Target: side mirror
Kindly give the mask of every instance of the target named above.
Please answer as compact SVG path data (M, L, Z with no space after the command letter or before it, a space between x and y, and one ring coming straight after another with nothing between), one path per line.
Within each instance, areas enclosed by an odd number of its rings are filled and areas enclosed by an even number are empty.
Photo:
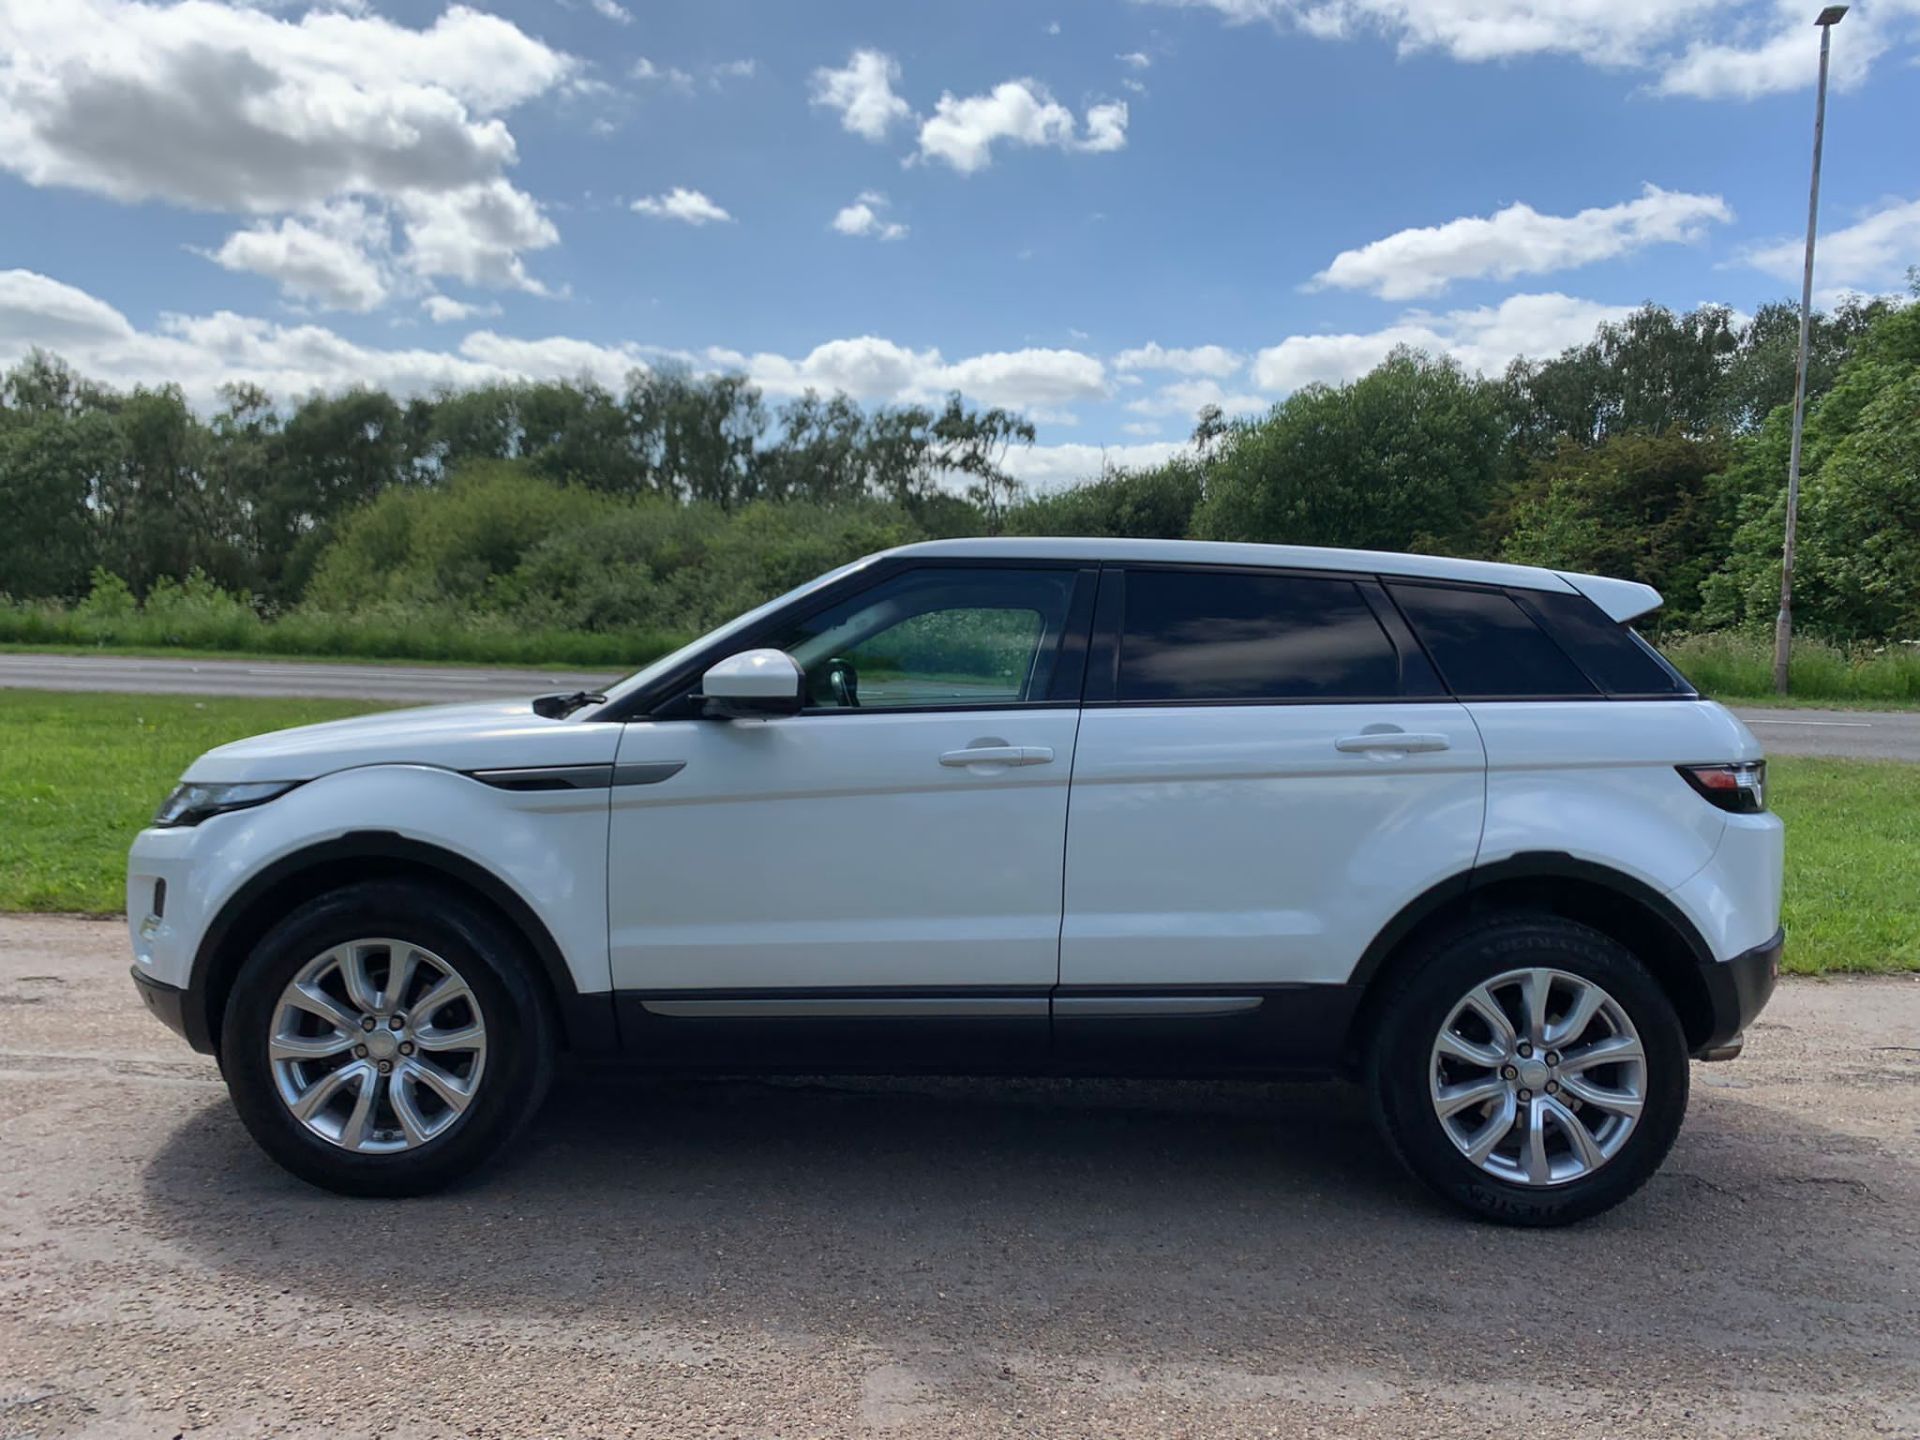
M763 648L736 654L707 669L702 679L702 714L716 718L758 718L799 713L803 705L805 677L796 660L779 649Z

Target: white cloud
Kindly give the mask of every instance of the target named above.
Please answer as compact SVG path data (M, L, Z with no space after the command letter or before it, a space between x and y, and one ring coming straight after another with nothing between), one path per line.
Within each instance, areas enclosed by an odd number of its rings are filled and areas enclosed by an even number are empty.
M1458 279L1507 278L1573 268L1625 255L1658 243L1692 243L1701 237L1710 223L1731 221L1733 212L1720 196L1663 190L1649 183L1639 198L1566 216L1543 215L1521 202L1486 217L1462 217L1438 226L1407 229L1339 255L1314 278L1313 286L1367 290L1384 299L1397 300L1436 294Z
M615 0L590 0L592 8L599 14L610 21L624 26L632 23L633 16Z
M0 271L0 349L18 357L36 345L52 349L83 347L125 341L134 335L133 327L119 311L81 290L32 271L15 269Z
M390 267L391 230L387 217L356 200L341 200L277 222L263 221L233 234L209 257L229 270L252 272L276 281L287 295L323 308L364 312L374 309L386 299L392 283Z
M677 67L657 65L645 56L640 56L632 63L629 72L634 79L647 83L656 84L681 94L690 94L694 87L694 76L689 72Z
M754 78L758 70L758 61L752 57L714 64L708 69L709 83L718 88L725 80Z
M155 201L221 213L285 218L239 231L214 253L222 263L283 278L296 297L359 309L392 287L376 274L386 262L373 235L383 214L399 216L410 247L425 224L435 254L394 259L402 271L443 274L449 251L494 251L509 230L535 249L558 237L532 200L503 178L518 154L503 114L572 80L578 64L501 18L453 4L430 26L416 30L377 16L316 9L294 19L205 0L164 5L138 0L9 0L0 15L0 165L33 185L76 188L125 202ZM532 286L515 255L464 266L484 282ZM362 212L368 216L365 236L316 218ZM459 241L445 232L467 220L487 233ZM496 222L503 203L522 217L505 230Z
M501 307L494 303L483 304L461 301L439 294L432 294L422 299L421 308L434 323L452 323L483 316L498 316L501 312Z
M912 109L892 88L902 75L898 62L891 56L873 49L854 50L847 65L841 69L819 68L813 74L812 104L839 111L843 128L874 142L883 141L894 123L911 118Z
M1392 41L1403 54L1435 49L1468 64L1550 54L1570 55L1595 66L1650 68L1660 73L1656 88L1665 94L1749 97L1812 85L1814 7L1795 0L1158 0L1162 3L1213 10L1231 25L1263 20L1330 42L1372 35ZM1834 73L1840 85L1855 83L1883 50L1897 27L1901 38L1911 38L1912 28L1899 22L1915 14L1914 0L1860 0L1842 32L1853 49L1836 39Z
M1816 80L1818 44L1809 7L1779 0L1771 26L1733 41L1714 38L1695 40L1681 55L1666 62L1655 88L1659 93L1707 99L1728 98L1750 100L1767 95L1812 88ZM1883 7L1857 4L1832 46L1829 80L1836 89L1849 90L1865 79L1875 60L1889 47L1889 36L1879 18L1905 8L1893 3Z
M1257 353L1252 378L1262 390L1283 395L1310 383L1339 384L1365 374L1397 347L1405 346L1455 358L1469 371L1496 375L1517 355L1544 359L1590 339L1599 324L1624 320L1634 307L1612 306L1555 293L1513 295L1497 305L1458 310L1440 316L1414 310L1381 330L1363 333L1292 336Z
M985 94L958 98L946 92L937 103L934 114L923 122L919 134L919 157L941 160L962 173L972 173L992 163L992 148L997 142L1097 153L1124 149L1129 109L1124 101L1092 105L1085 114L1084 133L1078 133L1072 111L1052 98L1044 87L1031 80L1009 80Z
M675 187L664 195L645 197L632 201L631 210L658 218L673 219L696 227L715 222L731 222L733 217L703 193L683 187Z
M1124 422L1120 427L1123 433L1141 437L1150 437L1160 435L1164 428L1160 423L1152 421Z
M637 345L607 345L566 337L527 339L503 336L487 329L469 334L459 344L459 355L467 362L479 364L500 375L538 380L564 380L584 376L616 389L630 372L649 368L644 352Z
M1152 58L1144 52L1136 51L1122 54L1116 56L1122 63L1136 70L1146 70L1152 66Z
M1005 459L1006 468L1035 491L1043 492L1098 478L1108 469L1140 469L1160 465L1178 455L1191 452L1189 444L1163 441L1105 446L1080 443L1041 445L1010 450Z
M1098 359L1075 350L1032 348L1011 352L984 354L941 367L934 389L956 389L990 404L1047 408L1106 397L1107 391L1104 368Z
M1116 369L1125 372L1162 370L1175 373L1224 378L1237 372L1245 363L1245 357L1218 344L1187 348L1164 348L1155 341L1144 346L1123 350L1112 358Z
M1217 381L1206 377L1167 383L1153 393L1128 402L1127 409L1135 414L1161 416L1180 416L1190 420L1208 405L1216 406L1228 416L1266 410L1272 401L1259 395L1229 392Z
M878 192L864 192L851 204L840 209L831 221L832 229L841 234L851 236L870 236L883 241L892 241L904 238L909 232L909 227L902 223L885 220L880 213L889 203L885 195Z
M1820 234L1816 245L1816 276L1825 286L1836 288L1897 288L1908 267L1920 260L1920 199L1888 202L1853 224ZM1802 276L1804 261L1804 237L1795 237L1749 251L1745 262L1779 279L1797 282Z

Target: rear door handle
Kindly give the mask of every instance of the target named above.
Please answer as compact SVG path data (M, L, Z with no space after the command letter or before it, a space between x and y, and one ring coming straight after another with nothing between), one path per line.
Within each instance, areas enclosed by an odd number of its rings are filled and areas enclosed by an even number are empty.
M1402 732L1370 732L1340 737L1335 742L1336 750L1349 753L1396 752L1406 753L1442 751L1450 748L1450 739L1443 734Z
M960 768L979 765L1011 766L1025 766L1051 763L1055 757L1052 747L995 745L971 747L944 752L938 759L942 766Z

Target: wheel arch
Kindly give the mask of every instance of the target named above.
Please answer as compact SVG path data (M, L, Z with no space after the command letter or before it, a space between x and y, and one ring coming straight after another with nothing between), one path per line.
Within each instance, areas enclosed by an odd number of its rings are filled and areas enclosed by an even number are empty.
M1711 949L1689 918L1671 901L1644 882L1615 869L1560 852L1525 852L1440 882L1409 903L1381 930L1356 966L1349 983L1361 991L1344 1049L1348 1061L1357 1059L1398 976L1418 961L1422 952L1452 930L1501 912L1550 914L1585 924L1622 944L1646 965L1673 1003L1691 1050L1706 1043L1713 1029L1715 1011L1700 966L1713 960Z
M613 1007L609 994L582 994L550 929L512 886L478 864L443 848L387 831L359 831L297 850L261 870L230 897L205 931L195 956L184 1013L189 1039L198 1050L219 1054L220 1029L229 993L247 954L282 914L318 894L363 880L414 880L457 893L487 911L524 941L536 960L536 979L545 986L559 1019L563 1047L574 1051L596 1053L618 1049Z

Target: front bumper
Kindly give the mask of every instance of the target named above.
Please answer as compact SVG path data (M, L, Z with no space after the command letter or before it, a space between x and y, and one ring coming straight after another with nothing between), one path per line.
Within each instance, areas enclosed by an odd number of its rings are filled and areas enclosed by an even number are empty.
M1782 927L1768 940L1725 961L1711 961L1699 966L1709 1003L1710 1030L1705 1040L1694 1048L1695 1058L1710 1059L1732 1058L1746 1029L1762 1010L1776 987L1786 935Z
M203 1007L189 1004L189 992L150 977L137 963L130 972L142 1000L149 1012L201 1053L213 1053L211 1038L205 1031Z

